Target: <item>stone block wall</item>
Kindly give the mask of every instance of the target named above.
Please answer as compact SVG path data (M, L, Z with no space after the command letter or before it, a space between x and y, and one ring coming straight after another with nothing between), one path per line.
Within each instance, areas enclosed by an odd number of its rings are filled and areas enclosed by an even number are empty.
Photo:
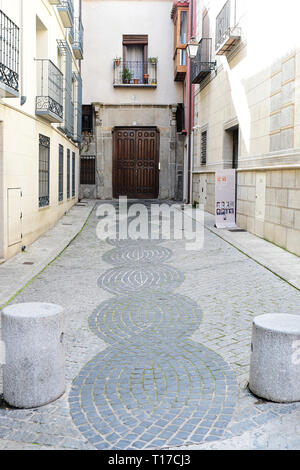
M242 228L283 248L295 254L300 256L300 168L290 169L279 169L259 171L253 170L237 172L237 225ZM215 214L215 173L193 173L193 202L204 204L205 210L211 214Z
M241 227L287 250L300 256L300 168L296 169L283 169L269 170L261 172L255 171L238 172L238 192L237 215L237 224ZM265 179L265 186L262 197L258 181L259 175L263 175Z

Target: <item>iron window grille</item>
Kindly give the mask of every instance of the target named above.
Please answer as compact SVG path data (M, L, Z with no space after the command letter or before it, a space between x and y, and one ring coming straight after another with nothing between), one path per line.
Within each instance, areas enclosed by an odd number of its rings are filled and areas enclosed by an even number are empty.
M144 61L120 61L114 60L113 65L113 86L137 86L150 87L157 86L157 58L152 60Z
M64 108L63 121L60 128L68 137L73 138L74 134L74 116L73 91L73 84L72 61L72 54L70 48L68 44L65 40L58 40L59 53L60 53L63 59L63 69L64 73L63 86L63 96Z
M39 137L39 207L44 207L49 205L49 183L50 179L49 176L50 170L49 166L50 162L50 138L46 136L40 134Z
M13 21L11 21L0 9L0 83L4 86L4 90L8 92L8 95L14 96L18 96L19 88L19 29Z
M76 168L75 164L76 164L75 154L76 153L72 152L72 197L75 197L76 193L76 189L75 184L76 186Z
M96 179L96 160L95 156L81 156L80 163L80 184L83 185L95 185Z
M207 131L205 131L201 133L201 165L206 165L207 159Z
M36 109L36 114L41 115L53 122L63 122L63 73L55 66L51 60L45 59L36 59L37 67L37 86Z
M70 188L71 182L70 177L71 179L70 168L70 151L68 148L67 153L67 199L70 199Z
M62 145L60 143L59 148L59 192L58 196L59 198L59 202L63 201L64 191L64 187L63 189L64 183L64 149Z

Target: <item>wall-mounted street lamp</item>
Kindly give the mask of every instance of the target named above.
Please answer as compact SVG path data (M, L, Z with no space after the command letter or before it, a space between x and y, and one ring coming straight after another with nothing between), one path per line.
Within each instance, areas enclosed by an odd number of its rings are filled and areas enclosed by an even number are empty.
M197 55L199 44L196 40L194 36L192 36L189 43L188 42L187 49L187 53L189 58L191 59L195 59Z

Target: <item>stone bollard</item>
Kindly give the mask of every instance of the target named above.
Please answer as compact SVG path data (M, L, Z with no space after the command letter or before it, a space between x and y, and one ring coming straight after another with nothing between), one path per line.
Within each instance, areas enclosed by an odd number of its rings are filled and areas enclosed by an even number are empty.
M271 401L280 403L300 401L300 316L296 315L280 314L267 314L255 318L253 323L252 338L252 351L251 358L249 388L255 395Z
M3 390L4 400L10 405L17 408L32 408L45 405L59 398L65 391L64 356L64 319L63 308L57 305L45 303L27 303L8 306L2 312L2 339L5 345L6 353L6 362L3 368Z

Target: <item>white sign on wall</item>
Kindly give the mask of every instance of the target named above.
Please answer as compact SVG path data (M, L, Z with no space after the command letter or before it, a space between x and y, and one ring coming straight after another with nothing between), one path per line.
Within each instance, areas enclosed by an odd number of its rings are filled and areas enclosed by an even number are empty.
M236 227L236 209L235 205L236 183L236 170L232 169L226 170L220 170L216 172L215 191L215 195L216 205L215 209L216 221L216 228L225 228Z

